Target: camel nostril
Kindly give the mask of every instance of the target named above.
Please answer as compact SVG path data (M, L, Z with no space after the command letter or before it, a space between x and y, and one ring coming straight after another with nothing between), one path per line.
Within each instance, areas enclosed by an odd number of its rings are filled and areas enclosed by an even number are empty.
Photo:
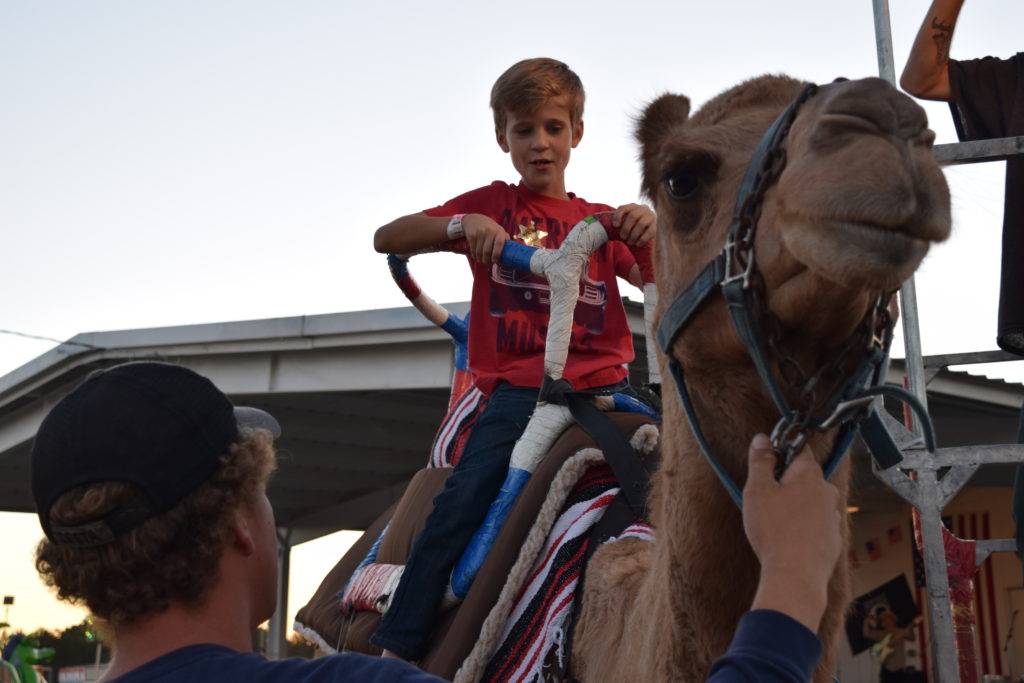
M830 107L831 111L823 113L815 123L810 140L810 145L820 153L829 153L863 141L865 137L890 138L896 129L895 116L873 115L865 110L842 110Z
M827 86L831 91L823 113L823 120L835 115L849 123L854 131L859 129L867 132L871 126L875 133L885 136L893 135L909 140L918 138L927 126L927 116L922 108L882 79L871 78L860 81L843 82ZM860 124L855 122L856 118L864 119Z
M827 134L832 135L843 132L859 132L886 135L890 134L892 127L889 122L878 117L866 116L861 112L843 112L836 111L823 114L820 119L819 126L827 130Z

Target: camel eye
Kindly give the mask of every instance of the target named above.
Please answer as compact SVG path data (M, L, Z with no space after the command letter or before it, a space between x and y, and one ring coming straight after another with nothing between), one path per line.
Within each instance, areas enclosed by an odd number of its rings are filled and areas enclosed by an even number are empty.
M680 200L687 199L693 196L698 188L700 183L698 174L691 169L681 169L671 173L665 180L665 186L670 196L674 199Z

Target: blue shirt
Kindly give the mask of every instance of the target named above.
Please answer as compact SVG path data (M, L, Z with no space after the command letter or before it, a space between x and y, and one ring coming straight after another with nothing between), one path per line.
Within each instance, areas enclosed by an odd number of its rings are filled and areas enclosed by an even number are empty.
M773 610L755 610L747 613L742 617L728 651L713 663L708 679L709 683L747 682L786 683L810 681L822 649L821 643L816 635L799 622L784 614Z
M170 683L174 682L205 683L223 683L227 681L243 681L247 683L322 683L347 681L362 683L441 683L442 679L425 673L403 661L349 653L329 656L311 660L297 658L272 661L251 653L240 653L221 645L204 644L189 646L170 652L110 681L110 683Z
M320 683L348 681L362 683L441 683L441 679L425 673L403 661L349 653L329 656L313 660L291 659L272 661L251 653L240 653L220 645L206 644L185 647L166 654L114 679L109 683L169 683L183 681L198 683L220 683L239 680L248 683L276 683L282 681L298 683ZM756 610L743 615L728 652L713 663L708 679L709 683L787 683L810 681L822 648L816 635L794 619L773 610Z

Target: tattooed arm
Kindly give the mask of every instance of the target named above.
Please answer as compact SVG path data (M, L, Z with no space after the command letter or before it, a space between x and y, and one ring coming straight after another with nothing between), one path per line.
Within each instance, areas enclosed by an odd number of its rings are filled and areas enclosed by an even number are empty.
M964 0L933 0L926 16L918 32L900 80L901 87L909 93L922 99L939 100L948 100L950 96L950 89L948 72L949 52L955 25Z

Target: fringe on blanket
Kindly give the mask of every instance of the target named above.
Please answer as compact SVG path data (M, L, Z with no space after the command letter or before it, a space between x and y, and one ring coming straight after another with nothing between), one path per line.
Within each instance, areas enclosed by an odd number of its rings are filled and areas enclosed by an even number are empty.
M296 620L293 623L293 630L310 642L319 649L326 654L337 654L338 650L334 647L328 644L320 634L314 629Z

